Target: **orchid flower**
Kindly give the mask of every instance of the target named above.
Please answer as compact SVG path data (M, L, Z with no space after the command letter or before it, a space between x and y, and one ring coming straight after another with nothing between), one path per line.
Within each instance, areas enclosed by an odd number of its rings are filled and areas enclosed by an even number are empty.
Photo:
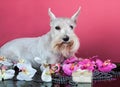
M70 77L72 74L72 72L77 70L78 69L78 65L73 63L69 63L71 64L63 64L62 68L65 74L69 75Z
M52 64L50 69L51 73L56 73L60 71L60 64L58 63L56 64Z
M42 81L49 82L53 81L52 80L51 72L50 71L49 66L45 68L42 73L41 77Z
M70 58L66 60L65 61L62 68L63 68L64 73L68 74L66 75L71 75L72 73L73 72L79 69L93 71L94 70L95 62L90 60L90 59L79 60L79 59L73 57L71 58Z
M0 56L0 82L2 79L6 80L4 79L9 79L13 78L15 71L11 69L8 69L8 67L14 65L4 57L2 56Z
M20 60L16 65L19 69L20 71L18 75L17 74L17 79L20 80L31 81L32 79L32 78L36 72L36 70L32 68L31 64L30 63L26 63L26 61L22 60Z
M0 56L0 65L11 66L13 65L11 62L4 57L2 56Z
M82 70L87 69L85 70L93 71L94 70L95 62L90 60L91 59L85 59L79 62L79 66Z
M78 65L77 64L79 60L79 59L75 57L71 57L71 58L66 59L63 64L62 68L65 74L69 75L70 77L72 74L72 72L77 70L78 69Z
M12 79L14 75L15 71L11 69L7 69L7 68L8 67L3 65L0 70L0 80L1 82L3 78L4 80L7 79Z
M98 60L97 58L96 63L98 67L98 71L99 70L103 72L108 72L117 67L116 66L116 65L110 62L110 60L107 60L103 62L99 59Z

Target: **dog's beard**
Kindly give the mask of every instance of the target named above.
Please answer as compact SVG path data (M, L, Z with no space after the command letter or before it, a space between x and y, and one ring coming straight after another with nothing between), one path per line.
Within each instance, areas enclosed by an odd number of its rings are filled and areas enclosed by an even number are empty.
M72 47L73 47L74 42L72 41L71 41L67 43L65 42L57 43L54 47L55 50L63 56L66 57L70 56Z
M78 38L73 39L75 40L71 40L68 42L56 41L52 41L55 43L52 44L52 48L55 53L59 54L64 57L67 58L68 58L74 55L74 53L78 50L79 46L79 43Z

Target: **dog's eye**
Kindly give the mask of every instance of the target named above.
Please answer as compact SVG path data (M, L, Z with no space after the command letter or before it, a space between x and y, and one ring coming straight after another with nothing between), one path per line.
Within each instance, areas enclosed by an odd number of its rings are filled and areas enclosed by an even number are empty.
M70 25L70 28L73 29L73 27L74 26Z
M60 30L61 29L60 26L56 26L55 28L56 30Z

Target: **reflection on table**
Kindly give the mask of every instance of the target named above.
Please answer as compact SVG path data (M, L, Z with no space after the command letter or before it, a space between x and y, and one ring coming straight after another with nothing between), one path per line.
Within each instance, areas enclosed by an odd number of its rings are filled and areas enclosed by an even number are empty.
M119 87L120 83L120 76L119 78L115 78L111 80L101 81L93 81L93 83L92 84L84 83L79 83L78 85L74 86L73 86L69 84L59 84L49 83L45 83L33 81L28 81L30 82L24 81L16 81L8 80L0 82L0 87Z

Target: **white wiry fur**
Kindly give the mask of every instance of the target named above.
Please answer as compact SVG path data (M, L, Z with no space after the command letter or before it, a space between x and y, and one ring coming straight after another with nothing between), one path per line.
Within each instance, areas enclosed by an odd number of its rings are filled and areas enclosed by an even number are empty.
M34 67L37 67L39 63L40 64L51 64L61 62L65 59L63 58L68 58L72 56L74 56L75 52L79 49L79 44L80 46L79 40L75 33L74 34L74 29L76 25L76 20L80 11L80 7L77 12L70 18L57 18L51 11L51 9L48 10L49 15L51 20L50 24L51 28L49 32L46 34L42 36L33 38L21 38L13 40L7 43L1 47L0 51L0 55L4 56L9 59L13 61L17 61L20 59L18 58L23 58L30 62ZM69 40L67 41L63 41L63 38L66 38L67 35L69 38ZM56 26L58 27L56 30Z

